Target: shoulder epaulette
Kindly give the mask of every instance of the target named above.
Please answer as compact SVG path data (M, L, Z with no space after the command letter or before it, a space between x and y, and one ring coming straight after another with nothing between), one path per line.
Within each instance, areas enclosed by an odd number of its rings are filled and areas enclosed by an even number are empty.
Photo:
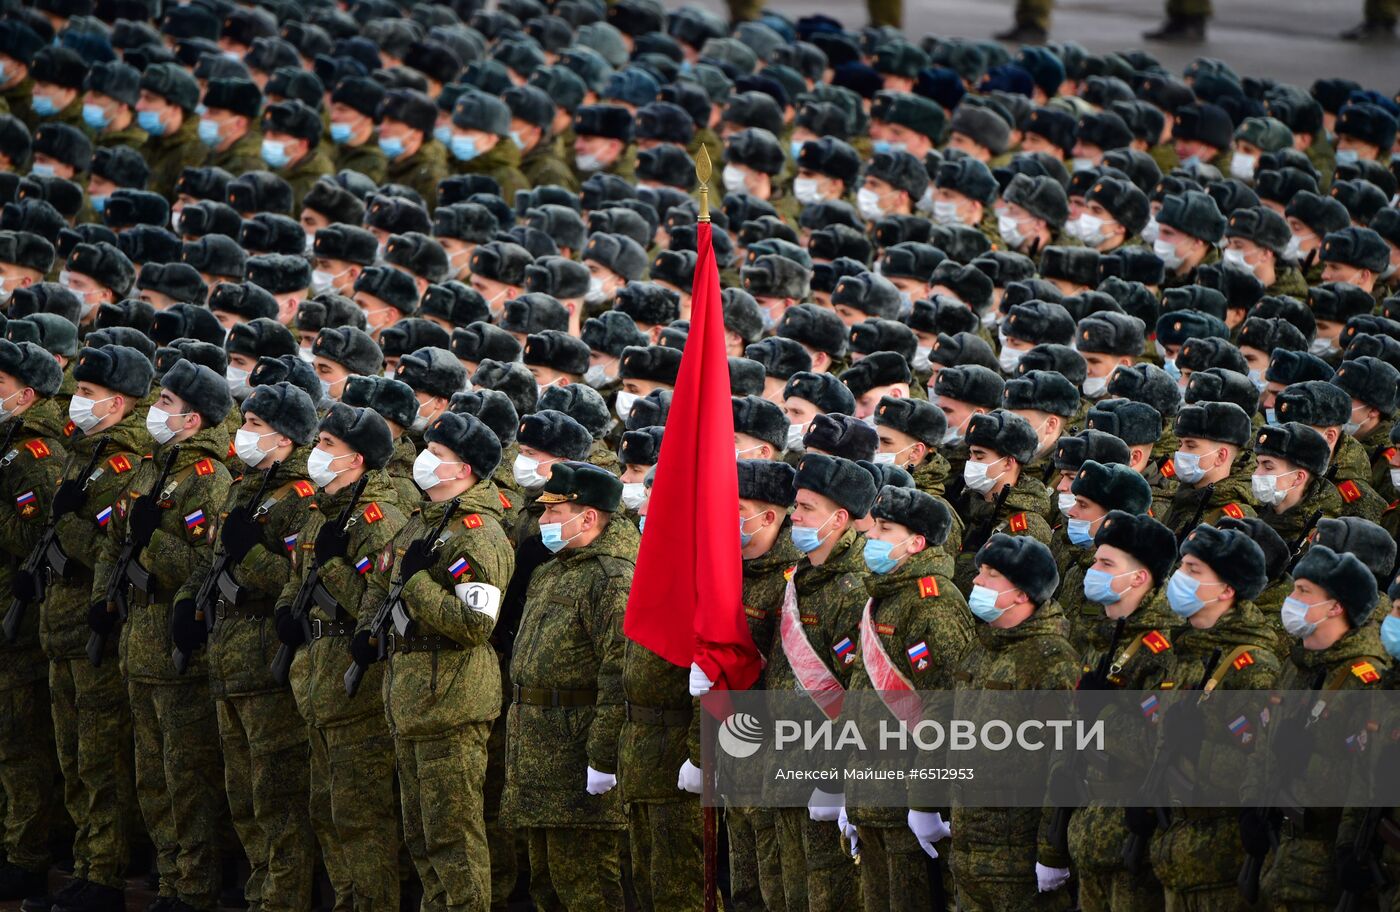
M294 483L292 487L299 497L304 498L312 496L315 492L315 487L307 480L303 479Z
M1345 502L1352 503L1362 498L1362 492L1355 482L1351 480L1347 480L1336 485L1338 491Z
M1159 470L1164 477L1173 479L1176 473L1173 461L1168 459L1161 464L1160 465Z
M1143 636L1142 640L1144 647L1154 654L1159 654L1164 651L1171 649L1171 644L1167 637L1159 631L1155 629Z
M71 437L76 429L76 424L71 420L66 423L63 429L64 435Z
M474 529L482 527L483 521L479 514L473 513L465 516L462 521L464 526L469 529Z
M50 450L43 440L36 438L25 443L24 446L35 460L39 460L47 457L52 454Z
M1234 519L1243 519L1245 515L1241 507L1236 503L1232 502L1227 504L1222 508L1222 512L1227 516Z
M371 524L384 518L382 511L377 502L371 502L363 512L363 517L366 522Z
M237 455L235 445L231 440L226 455L226 459L231 460Z
M499 501L503 508L507 510L512 509L512 503L504 493L498 491L498 495Z
M919 593L921 598L936 597L939 595L939 588L935 577L931 576L926 576L918 579L918 585Z
M1364 684L1371 684L1380 680L1381 676L1372 663L1364 659L1352 663L1350 667L1350 673Z
M197 476L206 476L214 474L215 470L215 464L212 459L206 458L200 460L194 464L194 469Z
M1008 522L1008 528L1013 532L1025 532L1028 528L1027 516L1025 512L1020 512L1009 517Z
M109 465L115 473L120 474L132 469L132 465L129 458L123 454L119 454L108 460Z

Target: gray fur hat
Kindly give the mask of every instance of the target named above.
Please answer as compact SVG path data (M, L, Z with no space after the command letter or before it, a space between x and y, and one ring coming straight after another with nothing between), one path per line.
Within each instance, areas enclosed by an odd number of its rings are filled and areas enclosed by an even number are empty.
M879 444L877 433L861 420L844 414L818 414L812 419L803 439L804 447L855 461L872 461Z
M807 489L828 498L857 519L865 517L873 504L877 493L872 476L853 461L838 457L819 454L810 454L803 457L799 463L793 481L793 489Z
M1108 432L1118 437L1130 446L1141 446L1155 443L1163 434L1163 416L1156 409L1144 403L1126 399L1113 398L1099 401L1087 412L1086 423L1087 428Z
M316 438L318 422L315 403L304 389L286 380L275 383L257 386L241 405L243 415L253 414L279 433L289 438L298 446L306 446Z
M1276 414L1281 422L1297 422L1315 428L1338 427L1348 422L1352 412L1351 397L1347 391L1330 381L1311 380L1289 385L1279 392L1275 401Z
M1144 362L1118 368L1110 375L1107 391L1109 397L1128 399L1146 404L1154 409L1165 419L1173 418L1180 408L1182 401L1181 391L1175 380L1161 368Z
M1118 437L1103 431L1087 429L1076 434L1062 436L1057 442L1052 460L1056 469L1064 471L1075 471L1087 460L1091 459L1102 464L1129 464L1131 454L1127 444Z
M568 460L582 461L587 459L593 440L587 429L565 413L546 409L522 418L517 429L517 443Z
M322 390L313 365L297 355L285 354L284 355L259 357L248 377L249 388L281 382L289 382L306 392L314 401L319 400ZM226 369L226 362L221 364L216 362L207 365L222 375ZM203 343L191 343L191 353L197 357L202 353L196 347Z
M1010 536L999 532L992 535L976 554L973 564L991 566L1004 576L1038 606L1048 601L1058 587L1060 578L1059 571L1049 548L1034 537L1027 535Z
M1176 416L1175 431L1178 438L1198 438L1226 443L1239 447L1246 447L1254 434L1250 418L1237 404L1230 402L1204 402L1183 407Z
M1024 418L1005 409L998 408L990 412L973 414L968 424L966 435L967 446L983 447L1004 456L1009 456L1024 466L1032 460L1039 445L1035 432Z
M142 399L149 393L154 374L153 364L143 353L136 349L120 345L111 345L101 348L85 348L79 353L77 363L72 370L75 382L88 382L135 399Z
M466 370L452 353L442 348L426 347L400 357L394 378L405 383L417 392L422 392L448 399L455 393L462 390L467 381Z
M938 372L934 381L934 395L940 398L946 398L988 409L998 408L1002 400L1005 382L997 373L976 364L958 367L946 367ZM1034 433L1031 440L1034 444Z
M390 430L383 417L372 409L352 407L338 402L331 406L319 425L318 430L336 437L362 456L368 469L381 469L387 464L393 453L394 446Z
M472 415L478 418L495 434L504 447L514 442L519 417L508 396L496 390L484 389L477 389L467 392L455 393L450 402L449 409L455 413Z
M942 443L947 427L946 417L941 409L926 400L884 396L878 404L874 416L876 427L888 427L914 438L931 448Z
M1272 456L1286 461L1307 471L1315 478L1326 473L1331 459L1330 449L1324 437L1310 426L1295 421L1276 425L1265 425L1256 432L1254 446L1255 456Z
M800 372L811 371L811 357L803 346L795 340L778 337L768 337L745 347L745 356L763 365L765 375L785 380Z
M912 374L903 356L891 351L880 351L866 356L839 375L839 379L851 390L852 395L858 398L875 388L902 383L907 384L912 381Z
M174 364L162 377L161 384L164 388L177 396L191 409L200 415L205 427L218 424L226 418L234 403L225 378L204 365L197 365L182 359Z
M448 411L439 416L424 433L425 443L438 443L449 449L471 468L474 474L481 479L490 479L500 462L502 454L502 444L493 431L483 422L473 415Z
M611 418L606 400L598 391L582 383L565 386L554 386L544 389L538 399L538 409L558 411L568 415L580 424L596 439L601 439L611 423Z
M312 347L313 356L323 357L344 367L352 374L373 375L381 372L384 362L384 357L379 345L365 331L349 326L324 329L317 335Z
M47 398L57 393L62 383L63 373L55 357L35 343L26 341L17 343L0 339L0 371L12 376L22 385L32 388L38 396Z
M870 512L872 519L882 519L905 526L911 533L924 536L928 547L940 547L945 543L952 526L952 514L945 503L918 489L892 486L885 486L880 489Z
M834 376L828 373L818 373L803 371L790 376L783 390L783 398L799 398L812 403L820 411L827 414L851 414L855 408L855 399L850 390Z
M1222 528L1202 523L1189 533L1179 549L1182 555L1192 554L1208 565L1224 583L1235 590L1237 600L1251 600L1259 595L1267 584L1265 555L1259 545L1245 532Z
M786 508L793 503L796 469L782 461L742 459L737 461L739 498L745 500L751 500Z
M537 409L537 384L525 366L518 362L503 362L491 359L482 359L471 379L474 387L500 391L507 395L519 416L524 417Z
M757 396L732 397L732 408L735 433L743 433L772 445L776 451L782 451L785 447L788 422L780 407L774 403Z
M1126 465L1114 463L1102 464L1092 460L1084 460L1071 484L1071 493L1082 496L1107 510L1121 510L1133 514L1146 513L1152 502L1151 488L1141 474Z
M463 328L454 329L451 336L450 349L461 360L479 362L493 360L508 363L516 361L521 355L522 345L516 338L493 324L479 320Z
M1037 410L1068 418L1078 413L1081 401L1078 388L1060 373L1041 370L1032 370L1006 381L1004 385L1001 407L1008 410Z
M371 409L403 429L410 428L421 407L412 388L400 380L384 377L376 374L371 376L355 375L347 378L341 398L342 403L351 407Z

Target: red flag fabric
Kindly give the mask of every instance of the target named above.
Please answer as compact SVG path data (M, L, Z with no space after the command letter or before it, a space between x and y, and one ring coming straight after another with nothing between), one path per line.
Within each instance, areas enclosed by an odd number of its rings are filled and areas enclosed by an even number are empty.
M746 689L756 682L762 662L749 632L742 605L742 567L737 525L738 494L728 359L725 345L720 288L709 222L699 223L690 326L656 470L638 559L624 620L624 635L677 666L688 667L695 661L717 688Z

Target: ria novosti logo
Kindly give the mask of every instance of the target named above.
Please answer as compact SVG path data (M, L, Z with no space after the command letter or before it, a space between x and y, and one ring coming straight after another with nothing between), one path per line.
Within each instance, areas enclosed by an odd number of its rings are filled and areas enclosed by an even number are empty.
M741 712L735 712L725 719L718 731L717 738L719 745L727 754L736 759L746 759L758 752L764 742L764 728L762 722L752 714Z

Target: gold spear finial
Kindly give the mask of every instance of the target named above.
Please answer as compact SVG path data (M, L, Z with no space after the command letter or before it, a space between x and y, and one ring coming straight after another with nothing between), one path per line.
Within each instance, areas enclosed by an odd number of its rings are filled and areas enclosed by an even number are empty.
M712 175L712 165L707 150L706 144L701 144L696 160L695 173L700 185L700 197L698 222L710 222L709 207L709 192L708 183Z

